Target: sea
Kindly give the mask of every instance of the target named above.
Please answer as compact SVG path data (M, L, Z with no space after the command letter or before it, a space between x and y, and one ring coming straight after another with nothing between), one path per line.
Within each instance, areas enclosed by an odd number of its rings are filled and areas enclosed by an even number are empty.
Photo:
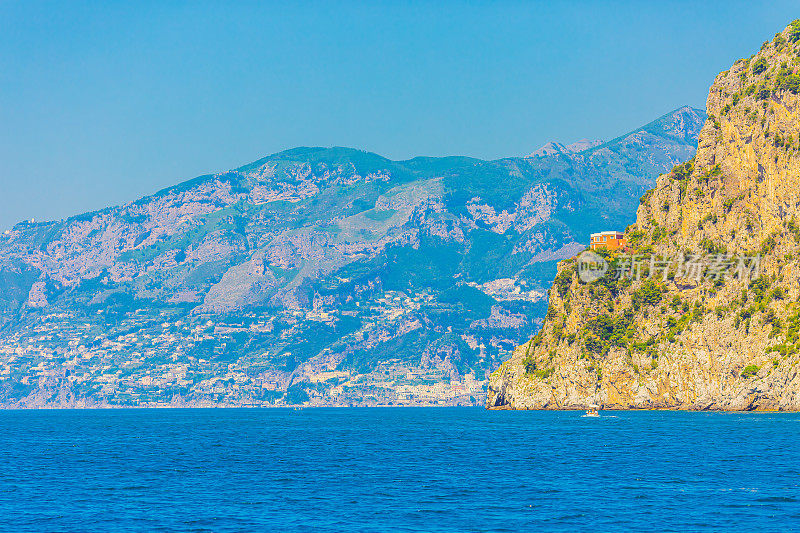
M599 418L582 417L583 412L489 411L479 408L320 408L312 409L155 409L0 411L0 531L363 531L376 532L601 531L656 530L661 531L736 530L783 531L800 527L800 414L649 411L602 412Z

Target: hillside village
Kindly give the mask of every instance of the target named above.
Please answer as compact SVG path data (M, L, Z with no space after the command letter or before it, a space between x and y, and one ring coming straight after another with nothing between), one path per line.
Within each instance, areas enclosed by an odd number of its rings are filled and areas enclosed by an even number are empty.
M464 405L476 403L485 392L486 380L471 373L452 379L450 373L433 366L414 366L395 358L385 359L368 373L327 369L325 365L305 364L292 375L264 370L253 360L231 360L222 356L236 343L237 334L264 335L273 333L276 321L290 327L281 334L287 338L302 319L329 323L338 319L336 312L288 311L267 321L255 313L242 316L237 322L179 318L168 311L150 313L142 310L125 319L116 328L106 329L96 323L80 320L66 312L50 314L22 329L14 336L2 339L0 346L0 383L14 381L17 387L36 388L38 392L21 406L34 407L57 403L79 407L113 405L130 406L177 405L212 406L278 406L297 403L332 406L423 405ZM370 311L383 317L375 325L412 330L419 327L412 315L425 302L431 302L430 295L420 294L410 297L391 293ZM291 386L291 381L310 383L319 387L304 387L296 398L284 394ZM484 346L474 346L483 352Z

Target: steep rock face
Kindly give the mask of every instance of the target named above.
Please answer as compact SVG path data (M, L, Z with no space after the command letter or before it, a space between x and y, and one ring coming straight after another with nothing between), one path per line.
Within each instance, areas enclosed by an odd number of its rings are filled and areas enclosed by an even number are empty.
M587 220L600 216L613 225L631 223L638 196L653 184L655 177L693 154L697 133L705 118L704 112L684 107L615 140L576 153L486 161L463 157L432 158L392 161L374 154L346 148L299 148L279 153L234 170L197 178L128 204L53 222L19 224L0 237L0 404L16 406L65 405L268 405L309 402L316 405L475 403L482 395L486 375L498 367L509 350L532 335L544 316L546 293L557 260L572 256L586 239Z
M796 410L800 408L800 378L798 374L800 314L799 298L800 218L800 75L800 22L794 22L749 59L740 60L716 78L707 99L708 118L700 134L696 157L658 178L656 187L641 199L636 224L626 230L631 252L643 258L639 277L628 254L604 254L611 267L600 280L585 282L578 276L579 259L560 262L545 324L537 337L516 349L512 358L490 377L487 408L550 409L581 408L595 403L607 408L660 408L750 410Z

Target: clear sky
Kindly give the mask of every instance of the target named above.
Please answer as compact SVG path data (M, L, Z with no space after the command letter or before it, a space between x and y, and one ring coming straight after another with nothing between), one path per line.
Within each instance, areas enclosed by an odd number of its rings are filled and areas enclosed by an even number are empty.
M0 1L0 230L24 218L53 219L128 201L200 174L225 170L294 146L352 146L397 159L421 155L467 155L488 158L527 154L550 139L569 142L585 137L609 139L685 104L702 108L713 76L749 54L800 14L800 2L400 2L75 2Z

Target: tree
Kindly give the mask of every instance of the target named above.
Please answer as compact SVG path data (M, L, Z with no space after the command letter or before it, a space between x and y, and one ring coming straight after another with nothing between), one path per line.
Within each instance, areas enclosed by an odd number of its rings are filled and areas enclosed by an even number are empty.
M614 319L610 315L605 314L588 321L586 327L590 331L596 336L604 341L608 341L613 334L615 323Z
M753 63L752 70L753 74L756 75L760 74L767 70L768 64L765 58L762 57Z
M789 41L793 43L800 40L800 19L792 21L789 27Z
M557 275L554 282L557 288L557 290L561 298L565 298L567 294L572 283L573 271L572 269L564 269Z
M601 354L605 348L605 344L599 338L594 335L589 335L585 340L585 346L588 351L598 354Z
M655 305L662 299L662 291L660 286L653 279L647 279L640 288L635 291L633 297L634 301L641 305Z
M750 378L756 375L760 369L761 368L755 365L749 365L745 367L741 373L741 377L746 378Z

